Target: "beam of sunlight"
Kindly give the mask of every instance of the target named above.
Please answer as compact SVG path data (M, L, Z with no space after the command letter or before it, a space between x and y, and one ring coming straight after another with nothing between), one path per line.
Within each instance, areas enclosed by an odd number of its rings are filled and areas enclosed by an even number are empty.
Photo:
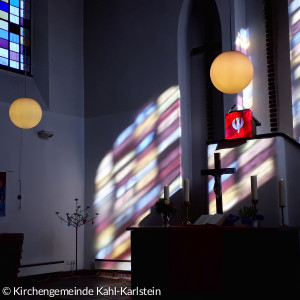
M234 174L226 174L221 177L222 189L223 211L225 212L251 195L251 186L250 175L257 175L258 181L258 188L263 185L275 176L275 164L276 152L275 139L269 138L270 139L254 140L248 140L246 144L240 146L235 148L225 149L220 150L221 158L222 168L236 168L237 172ZM209 214L216 214L216 197L213 189L214 181L213 177L209 176L208 183L209 207ZM209 145L208 150L208 158L213 168L213 150L216 149L216 145ZM226 157L230 157L232 159L226 161ZM223 167L224 160L226 162Z
M112 148L101 161L97 170L95 178L95 187L94 206L99 215L96 221L96 228L95 245L96 258L126 260L131 258L130 241L130 231L125 231L127 227L138 225L144 218L150 214L150 209L162 194L164 185L170 185L170 196L182 187L181 164L181 154L180 139L181 135L180 120L180 92L178 86L172 86L161 94L156 100L146 104L136 116L134 122L122 131L113 144ZM124 268L124 263L110 261L101 263L101 268ZM130 264L125 267L130 269Z

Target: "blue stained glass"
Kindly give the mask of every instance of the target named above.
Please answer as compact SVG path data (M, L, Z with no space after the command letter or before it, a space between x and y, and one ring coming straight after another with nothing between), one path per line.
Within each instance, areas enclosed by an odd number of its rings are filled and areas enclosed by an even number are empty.
M3 57L8 58L8 50L3 48L0 48L0 56Z
M22 54L20 56L20 60L21 62L29 65L30 63L30 57L28 56L26 56Z
M31 22L31 0L0 0L0 68L4 68L1 66L6 66L12 69L31 72L31 32L30 28Z
M8 22L4 21L5 20L0 20L0 28L8 31Z
M11 51L10 52L10 59L15 61L19 61L20 57L19 58L19 53Z
M20 12L20 16L24 18L29 20L30 18L30 12L26 10L21 10Z
M19 35L12 33L10 33L10 41L18 44L20 43L20 39Z
M20 65L20 69L24 71L25 71L25 68L27 73L28 71L29 73L30 69L29 65L24 64L26 65L24 65L22 62Z
M19 17L17 16L13 16L15 15L10 14L10 20L12 23L19 24Z
M15 15L19 16L20 12L19 13L19 8L13 7L15 6L10 6L10 13Z
M8 4L2 1L0 1L0 10L2 10L6 12L10 11L9 10L9 8Z
M26 28L22 27L20 27L20 35L26 37L28 37L29 39L30 35L30 30Z
M6 31L2 29L0 29L0 38L2 38L8 40L8 31Z
M19 69L19 62L18 62L11 60L10 61L10 67L14 68Z
M19 0L10 0L10 4L16 7L19 7L20 5Z
M0 64L3 65L8 66L8 59L3 57L0 57Z
M11 42L10 43L10 50L15 52L19 52L19 44L18 44Z
M29 47L30 45L30 39L26 38L22 36L20 36L20 44L25 45Z

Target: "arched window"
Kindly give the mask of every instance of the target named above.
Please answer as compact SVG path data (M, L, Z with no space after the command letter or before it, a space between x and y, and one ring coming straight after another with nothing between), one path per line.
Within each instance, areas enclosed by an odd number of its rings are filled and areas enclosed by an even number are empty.
M300 42L300 31L299 27L300 21L300 5L299 1L291 0L289 2L289 19L290 41L290 57L291 77L292 99L293 126L293 137L300 143L300 123L299 119L300 113L300 98L299 94L300 88L300 65L299 60L300 54L299 56Z

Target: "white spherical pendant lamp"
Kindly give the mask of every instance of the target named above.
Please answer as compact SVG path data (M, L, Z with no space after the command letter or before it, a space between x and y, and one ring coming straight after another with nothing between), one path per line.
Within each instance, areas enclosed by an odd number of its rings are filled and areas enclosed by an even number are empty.
M13 124L18 127L24 129L29 129L35 127L40 121L42 117L42 110L38 102L33 99L29 98L19 98L15 100L14 100L9 109L9 116Z
M211 66L210 71L210 77L213 84L218 90L224 93L231 94L237 93L241 91L247 87L251 81L253 76L253 66L251 61L248 56L238 51L226 51L216 57Z

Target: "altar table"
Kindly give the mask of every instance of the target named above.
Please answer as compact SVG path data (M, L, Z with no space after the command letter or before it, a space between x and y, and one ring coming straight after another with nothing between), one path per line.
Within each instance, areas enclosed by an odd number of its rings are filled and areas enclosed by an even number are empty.
M216 294L228 294L235 295L239 292L247 293L251 292L255 293L277 291L298 291L300 284L300 277L299 234L298 229L262 228L257 228L237 226L191 225L191 226L151 227L130 227L131 235L132 288L157 288L162 290L163 294L185 294L189 293Z

